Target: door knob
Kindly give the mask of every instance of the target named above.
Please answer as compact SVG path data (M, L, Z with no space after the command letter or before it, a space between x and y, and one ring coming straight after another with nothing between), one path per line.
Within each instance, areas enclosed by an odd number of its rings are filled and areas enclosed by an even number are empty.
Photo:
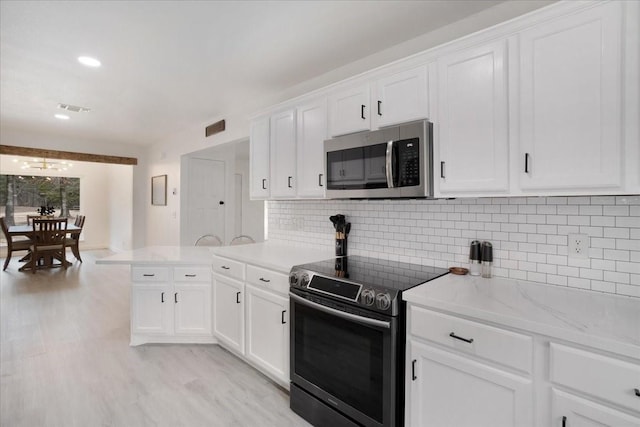
M219 201L219 205L224 205L224 201Z

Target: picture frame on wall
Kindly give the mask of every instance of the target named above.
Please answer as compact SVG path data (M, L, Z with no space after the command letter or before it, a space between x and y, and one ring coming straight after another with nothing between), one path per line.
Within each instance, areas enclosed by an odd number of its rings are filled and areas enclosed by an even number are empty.
M153 176L151 179L151 204L158 206L167 206L167 174L163 175Z

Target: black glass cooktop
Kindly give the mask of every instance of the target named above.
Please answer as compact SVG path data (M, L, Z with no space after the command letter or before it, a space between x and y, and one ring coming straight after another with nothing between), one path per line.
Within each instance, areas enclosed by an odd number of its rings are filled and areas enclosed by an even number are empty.
M404 291L423 283L434 279L448 273L448 269L379 259L359 256L346 256L297 266L298 268L317 273L330 278L349 281L367 286L399 291Z

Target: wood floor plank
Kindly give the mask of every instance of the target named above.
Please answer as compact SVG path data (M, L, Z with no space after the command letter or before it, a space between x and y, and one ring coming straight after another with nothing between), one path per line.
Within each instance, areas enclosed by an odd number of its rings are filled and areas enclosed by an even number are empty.
M74 262L68 270L59 269L41 270L34 274L19 272L18 257L14 258L0 277L0 426L221 426L279 426L301 427L309 425L289 409L288 394L253 368L217 345L159 345L129 346L129 318L130 284L128 267L95 265L95 259L108 255L109 251L83 251L84 263Z

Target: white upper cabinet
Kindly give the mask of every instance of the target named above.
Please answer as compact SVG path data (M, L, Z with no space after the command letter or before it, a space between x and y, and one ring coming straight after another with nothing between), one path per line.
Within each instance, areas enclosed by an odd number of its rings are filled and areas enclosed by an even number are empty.
M270 166L272 187L271 188L271 197L276 198L296 197L296 114L294 108L271 116L270 151L270 156L271 162Z
M251 121L250 132L250 195L251 199L264 199L269 197L270 180L269 176L270 164L270 149L269 145L270 131L270 123L269 116Z
M437 60L437 116L434 139L435 145L435 183L436 195L448 196L463 193L481 194L486 193L497 194L505 193L509 190L508 111L507 84L507 40L502 40L444 56Z
M377 128L420 119L428 118L428 94L427 69L425 65L417 68L401 72L379 79L376 84L377 98L371 105L372 115Z
M340 91L333 94L329 97L329 110L330 114L329 129L330 136L335 136L362 131L370 129L371 118L370 103L370 95L369 84L363 84Z
M327 137L327 99L323 98L297 107L297 193L299 197L308 197L323 198L325 194L324 149L324 141Z
M601 191L618 189L621 185L622 169L621 89L622 85L621 58L622 2L608 2L580 12L539 24L520 33L520 100L519 104L520 122L520 157L518 161L521 189L526 190L564 190L563 195L582 190Z

